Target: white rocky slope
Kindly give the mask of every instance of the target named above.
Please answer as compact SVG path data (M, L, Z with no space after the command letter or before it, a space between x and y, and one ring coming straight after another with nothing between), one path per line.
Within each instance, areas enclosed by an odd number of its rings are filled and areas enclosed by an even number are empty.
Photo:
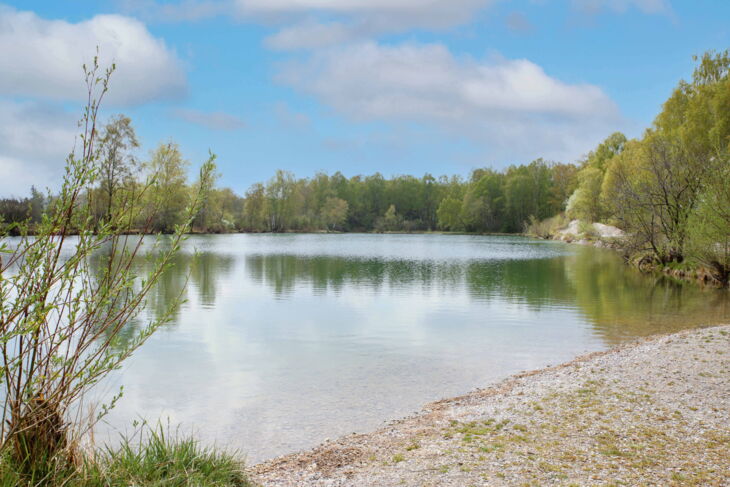
M556 232L556 240L572 241L581 240L591 236L601 239L617 239L625 237L625 232L617 227L600 223L596 223L581 225L579 220L572 220L567 227L561 229Z

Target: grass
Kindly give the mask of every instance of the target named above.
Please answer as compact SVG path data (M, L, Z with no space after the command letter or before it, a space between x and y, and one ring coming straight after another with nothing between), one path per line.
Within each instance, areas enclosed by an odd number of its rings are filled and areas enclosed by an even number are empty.
M404 455L399 453L399 454L394 455L392 460L394 464L395 463L399 463L405 461L405 457Z
M417 449L420 448L420 443L414 440L414 441L407 446L405 447L406 451L412 451Z
M176 435L170 436L161 426L155 429L147 428L142 438L137 440L123 438L121 445L115 448L106 447L92 455L84 457L74 465L58 460L52 466L44 465L40 471L51 472L45 475L21 474L14 468L7 455L0 458L0 486L39 487L62 485L66 487L97 487L120 486L151 487L252 487L245 474L242 461L232 454L202 446L195 439L188 437L181 438Z

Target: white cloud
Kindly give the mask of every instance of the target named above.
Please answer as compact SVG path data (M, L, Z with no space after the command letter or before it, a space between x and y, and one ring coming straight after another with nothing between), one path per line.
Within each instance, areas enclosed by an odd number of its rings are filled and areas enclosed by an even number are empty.
M117 0L122 10L159 21L191 21L221 15L237 16L242 19L278 23L290 23L294 21L301 21L314 15L354 19L356 17L359 22L386 24L395 29L405 29L413 27L436 28L450 27L470 20L477 11L500 0L382 0L183 0L179 2L167 2L163 3L158 0Z
M523 149L539 148L546 157L576 157L612 129L620 119L616 105L599 87L588 84L569 84L547 75L541 67L525 59L510 60L498 59L488 62L465 57L457 58L441 44L410 44L387 46L369 42L338 48L319 51L304 62L283 64L278 77L279 81L314 96L341 114L359 120L401 121L434 124L463 135L478 139L498 152L500 147L518 156Z
M118 0L117 2L123 12L128 12L145 19L166 22L178 22L195 21L220 15L231 15L235 13L234 5L231 0L184 0L179 3L159 3L154 0Z
M265 39L266 46L272 49L283 50L315 49L345 43L361 37L367 30L338 22L320 23L311 19L283 29Z
M214 130L236 130L246 126L245 122L238 117L224 112L206 112L190 109L176 109L171 113L176 117L185 121L205 127Z
M494 2L494 0L451 0L447 2L442 0L235 0L240 14L257 17L282 17L305 14L309 15L314 12L335 15L366 17L370 20L402 27L422 27L439 28L448 27L468 21L476 11Z
M268 38L265 44L274 49L313 49L353 40L374 37L382 34L404 32L415 28L426 29L444 29L463 24L473 19L477 12L500 0L266 0L186 0L176 3L161 3L155 0L118 0L123 10L152 20L169 22L197 20L220 15L227 15L242 20L282 27L282 29Z
M671 7L668 0L572 0L573 7L580 11L591 14L596 14L603 10L609 10L620 13L624 13L630 9L635 8L647 14L666 14L671 12Z
M61 20L46 20L31 12L21 12L0 4L0 94L14 96L38 96L56 100L84 100L82 63L90 64L99 46L102 67L115 62L118 70L113 75L107 102L115 104L137 104L161 98L178 97L186 91L185 74L177 57L161 39L153 37L140 21L120 15L100 15L78 23L71 23Z
M413 29L440 30L471 22L479 12L502 0L255 0L183 0L176 3L157 0L117 0L124 10L151 20L167 22L192 21L223 15L245 20L282 28L264 41L269 48L280 50L292 50L313 49L359 40L372 39L384 34L406 32ZM622 13L634 8L649 14L673 14L668 0L571 0L572 9L591 15L606 10ZM515 32L525 32L533 29L531 24L521 13L512 13L506 20L509 28ZM531 0L535 3L543 3L543 0Z
M0 100L0 175L0 195L26 196L32 183L41 188L50 187L57 189L63 170L65 158L72 151L75 138L78 129L75 117L57 106L34 102L13 102Z
M239 14L245 18L259 19L288 24L280 31L267 39L267 46L277 49L309 49L335 45L350 41L376 37L382 34L404 32L415 28L428 29L445 29L469 22L478 11L496 2L498 0L453 0L446 2L442 0L236 0Z
M396 46L386 46L370 42L338 48L320 51L303 63L289 63L284 66L278 77L280 81L315 95L341 112L356 118L376 118L435 119L449 121L485 116L496 113L567 117L615 114L615 106L600 88L586 84L567 84L549 76L537 65L527 60L498 60L492 63L481 62L468 58L456 59L447 48L440 44L407 44Z

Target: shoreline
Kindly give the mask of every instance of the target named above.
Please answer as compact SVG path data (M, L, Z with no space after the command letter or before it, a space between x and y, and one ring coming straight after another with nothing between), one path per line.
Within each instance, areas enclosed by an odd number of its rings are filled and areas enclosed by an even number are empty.
M616 482L670 485L730 485L730 324L649 337L604 351L589 353L564 364L517 374L483 389L425 405L421 411L372 432L345 436L308 450L279 457L250 467L251 479L263 486L287 486L506 485L604 485Z
M690 282L709 287L720 289L726 289L730 287L730 282L719 277L708 267L698 264L691 266L682 265L676 266L669 264L662 265L651 258L647 260L647 255L629 255L621 241L626 238L624 232L616 227L599 223L592 223L590 235L579 230L579 221L573 220L568 227L555 231L544 237L532 235L533 238L537 238L612 250L621 253L627 264L645 274L656 273L676 280L680 282Z

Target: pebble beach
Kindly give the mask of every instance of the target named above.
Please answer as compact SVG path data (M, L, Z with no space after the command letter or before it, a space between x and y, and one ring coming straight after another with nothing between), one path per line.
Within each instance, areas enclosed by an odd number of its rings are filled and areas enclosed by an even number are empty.
M425 406L422 411L367 434L355 434L329 441L311 450L280 457L251 467L252 480L263 486L500 486L669 485L730 486L730 326L725 325L648 338L603 352L589 354L562 365L518 374L492 386Z

